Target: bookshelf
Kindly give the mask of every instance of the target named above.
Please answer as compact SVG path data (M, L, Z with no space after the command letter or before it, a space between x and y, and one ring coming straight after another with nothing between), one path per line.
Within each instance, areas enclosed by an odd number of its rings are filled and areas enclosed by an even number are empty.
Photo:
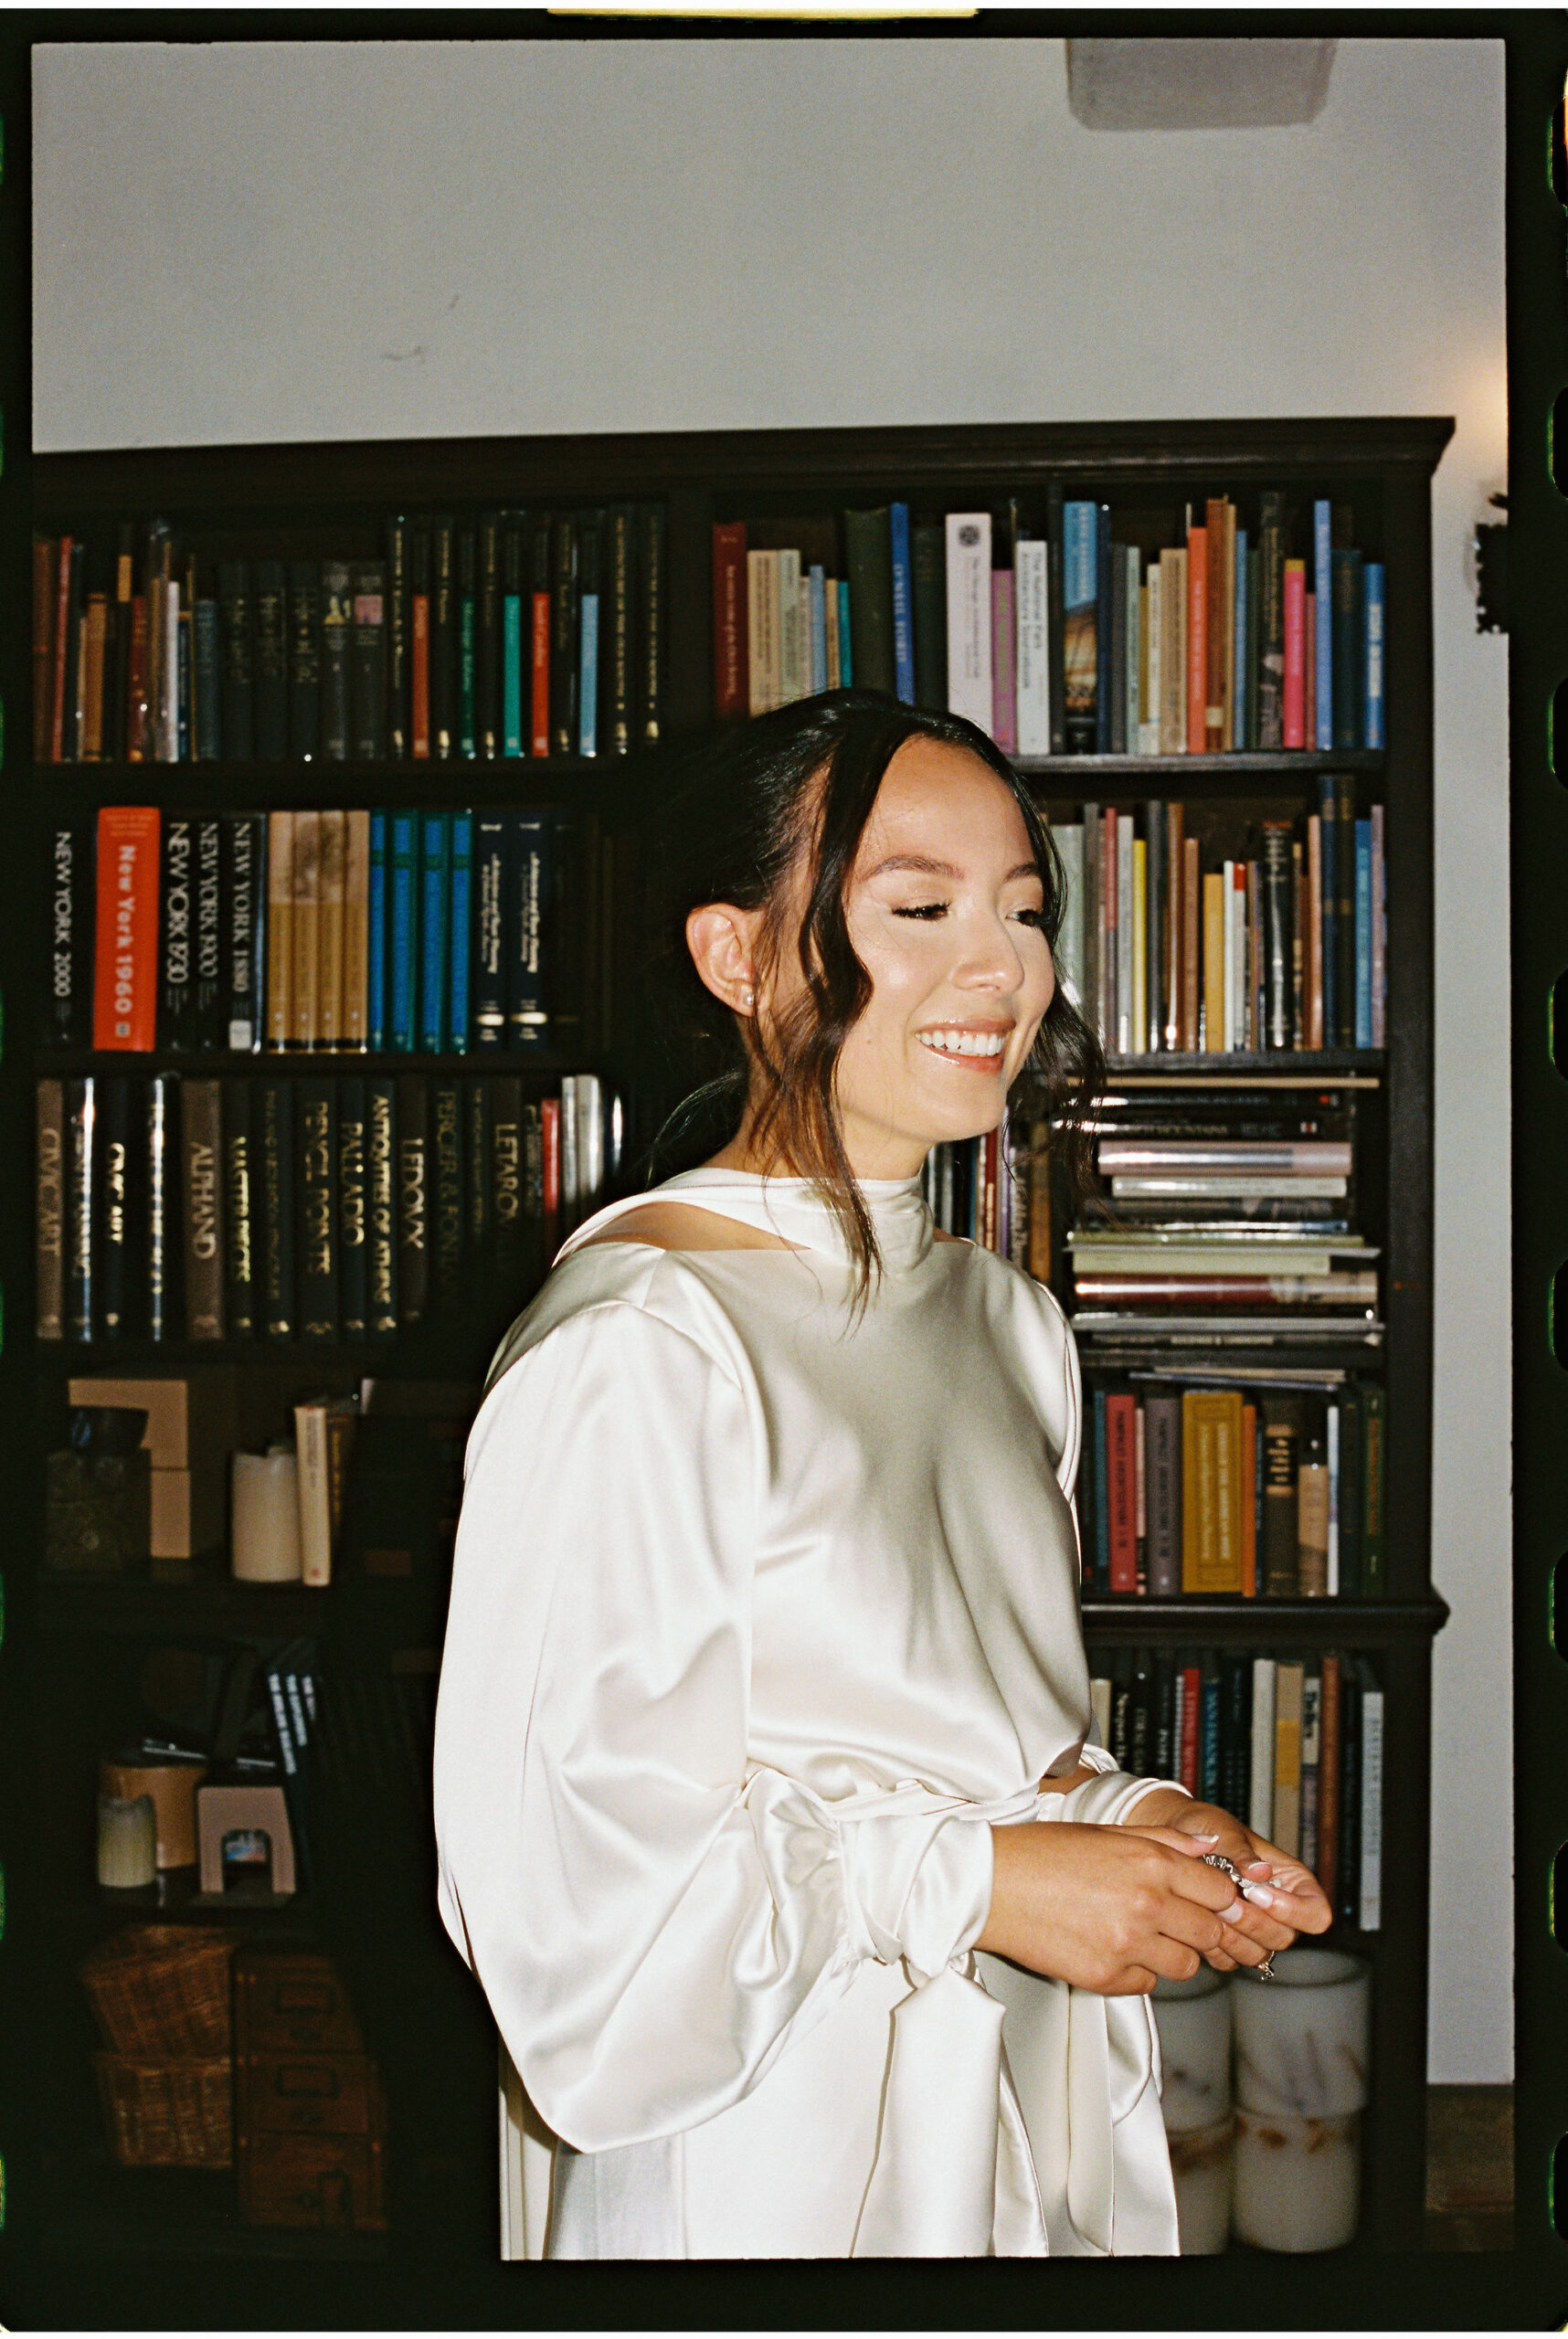
M1446 1613L1430 1581L1432 1026L1430 477L1452 427L1446 420L1376 419L969 427L185 449L34 460L34 525L111 543L122 517L161 513L202 548L268 542L291 556L373 556L392 511L660 502L667 512L663 744L620 758L40 765L28 781L33 852L3 871L12 913L37 922L37 858L51 819L118 802L207 810L430 805L568 808L591 821L608 872L603 1012L588 1045L530 1053L335 1055L320 1061L339 1073L508 1071L542 1095L567 1071L595 1071L626 1100L630 1162L666 1102L635 1049L639 841L655 826L668 754L710 724L712 529L719 520L836 511L899 498L938 513L1047 491L1171 508L1214 492L1342 495L1366 522L1388 576L1388 746L1383 750L1030 757L1019 767L1056 819L1086 799L1129 812L1153 799L1300 813L1325 773L1347 773L1387 808L1387 1033L1382 1048L1112 1056L1119 1091L1191 1100L1235 1087L1344 1087L1357 1101L1363 1222L1383 1251L1388 1533L1386 1595L1374 1601L1089 1595L1083 1618L1090 1646L1260 1647L1375 1655L1387 1697L1383 1923L1377 1933L1335 1931L1374 1964L1373 2096L1363 2139L1362 2251L1418 2248L1422 2235L1431 1643ZM31 1856L11 1879L37 1953L38 2057L62 2069L91 2044L71 1966L89 1940L140 1910L106 1902L91 1884L91 1772L154 1646L220 1649L317 1633L323 1669L414 1698L433 1683L436 1649L418 1603L342 1581L322 1593L236 1584L215 1551L176 1581L69 1582L42 1569L42 1453L58 1444L71 1373L233 1367L241 1444L264 1443L293 1400L378 1379L441 1384L471 1405L493 1339L527 1293L519 1286L483 1314L438 1316L379 1342L39 1341L29 1362L36 1433L20 1499L16 1615L35 1671L31 1758L42 1791ZM335 2238L368 2279L441 2281L444 2321L489 2281L493 2252L489 2040L482 2010L437 1935L418 1808L391 1796L367 1830L369 1851L314 1895L249 1921L271 1937L329 1942L383 2048L394 2109L390 2231ZM240 2226L208 2177L114 2170L104 2158L89 2088L76 2068L12 2185L29 2241L48 2258L134 2253L144 2302L192 2256L237 2256L278 2280L333 2251L334 2236ZM40 1046L41 969L37 951L7 1012L13 1095L107 1067L90 1048ZM111 1067L140 1073L310 1072L313 1059L157 1050ZM413 2114L444 2055L472 2133L466 2159L449 2119L436 2151L418 2159ZM433 2049L408 2044L400 1995L446 1959ZM13 1340L25 1339L31 1253L13 1261ZM1307 1354L1343 1358L1343 1341L1327 1326Z

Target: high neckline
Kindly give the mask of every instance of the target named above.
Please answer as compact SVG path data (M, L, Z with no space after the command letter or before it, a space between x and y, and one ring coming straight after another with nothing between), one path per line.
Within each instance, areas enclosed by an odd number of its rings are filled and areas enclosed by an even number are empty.
M659 1199L681 1201L778 1235L786 1244L849 1264L850 1249L837 1218L803 1178L768 1175L726 1168L705 1167L677 1175L651 1191L609 1205L578 1228L562 1251L573 1248L619 1217ZM869 1211L885 1268L895 1275L910 1272L929 1255L935 1230L920 1176L906 1180L859 1180L859 1189Z

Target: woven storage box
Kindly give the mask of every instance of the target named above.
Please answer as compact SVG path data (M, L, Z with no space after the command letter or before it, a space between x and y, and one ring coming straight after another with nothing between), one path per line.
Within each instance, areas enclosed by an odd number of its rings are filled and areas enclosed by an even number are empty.
M148 2064L228 2058L231 2052L230 1963L239 1935L222 1927L193 1926L130 1926L105 1940L78 1968L105 2043L115 2054Z
M156 2062L101 2052L93 2057L111 2148L122 2165L226 2169L232 2164L233 2070L227 2058Z

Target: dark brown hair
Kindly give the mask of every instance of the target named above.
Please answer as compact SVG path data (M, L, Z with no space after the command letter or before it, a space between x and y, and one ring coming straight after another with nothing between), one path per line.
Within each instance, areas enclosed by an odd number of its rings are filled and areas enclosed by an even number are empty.
M683 1058L683 1097L651 1148L650 1176L667 1175L675 1155L699 1160L733 1137L750 1095L758 1097L757 1137L763 1157L809 1181L840 1222L856 1264L862 1297L881 1266L873 1224L843 1146L834 1086L841 1049L871 997L871 979L850 942L843 902L865 826L891 758L909 739L930 738L968 750L998 777L1017 803L1044 887L1043 927L1054 952L1065 902L1062 867L1044 820L1011 763L980 728L959 716L914 708L875 691L844 690L819 695L725 730L693 754L659 824L660 982L647 995L666 1053ZM774 965L791 946L798 953L805 988L766 1033L754 1022L748 1048L733 1014L701 982L685 943L685 922L692 910L715 901L765 913L765 955ZM1088 1178L1088 1140L1083 1124L1106 1078L1102 1051L1059 981L1018 1085L1030 1084L1056 1126L1059 1154L1075 1195ZM796 935L781 931L787 882L805 856L806 909Z

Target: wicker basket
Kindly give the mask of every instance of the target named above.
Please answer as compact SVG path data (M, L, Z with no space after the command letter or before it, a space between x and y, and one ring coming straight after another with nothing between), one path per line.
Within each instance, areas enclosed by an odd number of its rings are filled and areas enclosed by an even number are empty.
M221 2169L233 2165L233 2066L227 2058L159 2062L101 2052L93 2057L111 2147L122 2165Z
M228 2058L231 2050L230 1962L239 1934L218 1926L129 1926L107 1939L82 1962L79 1972L106 2045L117 2054L150 2064Z

